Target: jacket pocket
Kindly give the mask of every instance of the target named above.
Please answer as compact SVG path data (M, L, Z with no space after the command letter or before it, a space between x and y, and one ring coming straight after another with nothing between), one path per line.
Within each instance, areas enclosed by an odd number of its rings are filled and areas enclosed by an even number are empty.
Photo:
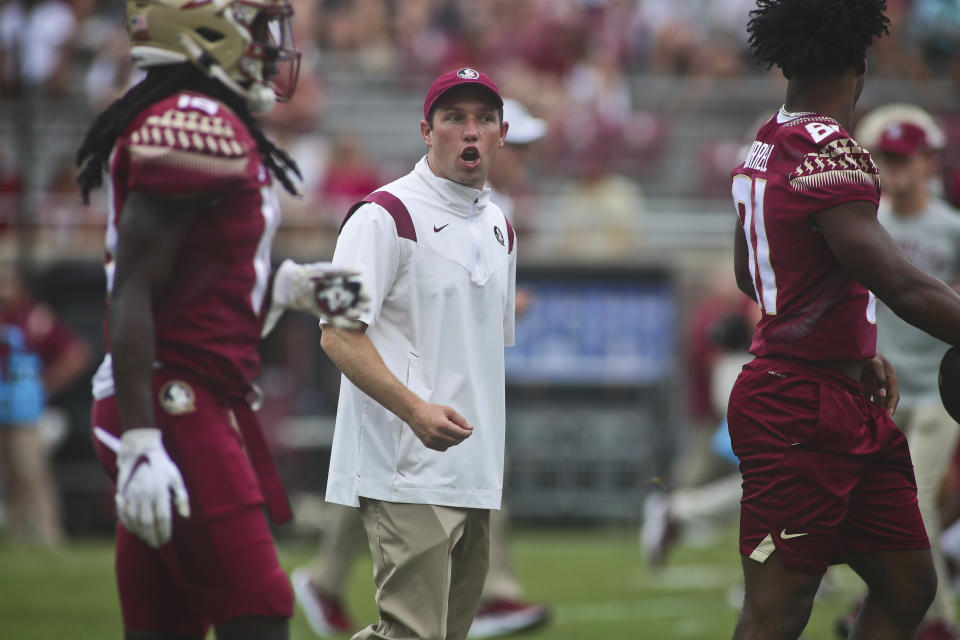
M417 467L418 461L428 451L408 424L402 423L400 427L400 432L398 442L396 469L401 476L405 476ZM423 363L421 358L411 351L408 356L405 384L409 389L424 401L429 402L433 392L426 383L422 367Z

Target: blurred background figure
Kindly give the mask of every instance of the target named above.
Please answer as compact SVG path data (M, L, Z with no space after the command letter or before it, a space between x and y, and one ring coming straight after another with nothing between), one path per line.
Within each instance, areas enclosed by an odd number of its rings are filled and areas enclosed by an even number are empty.
M52 94L64 94L69 87L73 36L76 25L75 12L69 4L60 0L16 0L4 4L0 12L0 89L5 93L17 91L23 83Z
M729 469L729 461L715 453L713 439L716 428L724 419L730 388L722 384L717 372L731 356L746 352L753 327L758 319L754 304L738 290L730 270L718 266L698 285L684 336L687 349L684 366L687 408L690 422L682 432L679 456L672 471L671 484L679 488L688 488L704 484L726 473ZM736 333L744 324L750 328L745 345L740 345Z
M927 273L957 288L960 284L960 215L936 194L935 178L939 176L937 155L945 145L944 132L924 109L910 104L892 104L876 108L864 117L858 128L857 140L872 152L879 165L883 195L878 214L880 221L912 263ZM917 485L917 496L938 578L937 594L927 613L917 637L921 640L957 639L955 594L939 541L942 528L938 501L957 443L960 427L943 408L938 389L938 370L940 361L948 345L905 322L884 304L877 302L877 349L891 361L897 373L901 398L893 419L908 439ZM853 626L855 611L839 623L844 636Z
M322 209L316 212L329 218L342 218L342 212L348 210L350 206L375 190L381 183L378 168L367 158L363 140L354 132L345 131L340 133L334 138L326 170L321 183L316 188L316 202ZM341 219L331 220L332 226L339 226Z
M345 600L346 588L350 574L359 554L368 546L358 509L333 503L324 503L326 525L322 533L318 553L310 564L296 569L290 574L295 596L312 630L320 637L329 637L353 632L357 627L347 610Z
M934 72L947 73L956 78L960 75L960 67L957 60L960 52L960 3L947 0L914 0L910 5L908 36L916 42L928 64Z
M493 191L492 198L513 224L516 220L517 198L530 190L528 165L533 149L533 144L539 141L546 135L548 128L546 121L532 116L528 110L520 101L510 98L504 98L504 120L510 124L504 147L498 154L497 160L488 175L488 180Z
M49 307L33 300L19 270L8 262L0 265L0 385L0 466L5 487L7 528L13 540L46 546L58 546L64 539L59 500L50 462L50 451L41 427L47 399L54 397L87 370L91 361L91 352L86 343L75 335ZM47 433L48 438L63 437L63 433Z
M635 256L640 247L640 237L646 205L641 190L635 181L614 171L600 140L590 140L585 146L571 150L574 167L570 181L561 188L556 203L556 223L560 230L555 247L558 254L579 260L624 260Z
M10 149L6 149L0 143L0 230L8 230L13 227L17 216L17 205L22 189L22 183L21 168L11 158L12 154Z
M683 455L676 466L670 482L678 488L666 491L653 490L645 500L640 542L648 568L659 569L665 565L670 548L685 537L702 537L714 535L722 524L737 519L741 494L741 478L730 442L725 415L731 390L741 369L752 357L748 352L754 328L759 318L759 310L756 304L737 290L731 273L719 272L710 280L709 293L695 309L688 331L688 340L691 347L687 368L691 413L698 420L685 434L686 444L681 447Z
M514 226L522 240L528 228L526 223L536 214L530 210L536 207L539 190L530 178L529 167L535 144L544 138L548 130L547 122L532 115L521 101L511 98L504 98L504 120L510 124L505 143L488 175L488 181L492 190L491 200L498 205ZM530 289L518 286L516 293L516 314L518 318L524 314L532 300ZM495 546L498 538L497 523L499 515L491 514L491 542Z
M470 630L470 636L475 638L504 636L538 627L548 622L551 616L550 609L544 604L528 602L523 599L523 589L514 567L509 548L510 515L509 506L509 486L505 483L501 508L490 513L490 565L482 593L480 606ZM522 103L514 99L505 98L503 119L509 126L504 145L500 150L488 176L488 182L492 190L491 201L499 206L509 220L514 221L516 212L514 196L521 196L528 187L527 165L533 145L547 134L547 122L531 115ZM519 285L515 295L515 311L517 319L523 316L533 299L529 290ZM506 466L510 465L509 447L506 452Z

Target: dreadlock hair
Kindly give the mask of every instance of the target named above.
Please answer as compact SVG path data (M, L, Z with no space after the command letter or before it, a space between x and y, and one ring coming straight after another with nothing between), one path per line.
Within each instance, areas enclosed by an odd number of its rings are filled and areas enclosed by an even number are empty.
M145 78L100 113L88 131L76 154L76 165L79 169L77 182L81 188L84 203L89 205L89 192L101 186L110 154L118 136L135 116L148 106L178 91L189 90L198 92L223 102L235 112L254 138L266 165L289 193L300 195L288 174L288 170L302 178L298 165L287 152L273 144L266 136L248 109L243 98L219 82L206 76L192 63L152 67Z
M758 0L756 9L751 11L747 29L750 45L757 63L769 69L776 64L788 79L796 75L838 75L861 64L872 41L888 33L889 19L885 16L886 0Z

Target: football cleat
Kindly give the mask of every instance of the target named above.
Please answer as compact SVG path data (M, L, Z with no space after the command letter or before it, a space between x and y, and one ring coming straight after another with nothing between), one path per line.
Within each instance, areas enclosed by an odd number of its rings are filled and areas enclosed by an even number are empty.
M296 599L311 629L320 637L331 637L351 632L356 629L355 625L348 615L340 598L324 594L319 591L311 584L309 571L302 567L293 571L291 581Z
M507 599L497 599L482 603L475 617L468 634L468 638L485 638L505 636L527 631L537 628L547 623L551 617L550 609L546 605Z
M859 600L852 605L850 610L836 618L835 623L835 629L837 637L845 639L849 636L854 626L862 604L862 600Z
M644 517L640 535L640 544L648 567L656 569L662 568L665 564L668 551L676 541L679 532L677 524L670 514L668 497L664 493L655 490L649 493L644 503Z

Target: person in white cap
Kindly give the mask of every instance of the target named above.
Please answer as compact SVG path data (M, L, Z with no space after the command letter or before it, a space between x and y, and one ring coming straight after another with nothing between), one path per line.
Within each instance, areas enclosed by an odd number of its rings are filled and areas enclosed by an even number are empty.
M956 287L960 282L960 216L933 191L938 152L946 145L943 131L925 110L911 104L890 104L875 109L864 117L857 130L857 140L873 152L878 161L883 195L878 212L879 220L911 262L925 272ZM958 638L952 581L940 545L941 526L937 498L957 444L960 427L943 408L938 387L938 367L948 345L909 324L883 304L877 304L877 347L894 365L899 383L900 399L893 421L907 437L917 484L917 497L938 579L936 595L917 634L918 640L949 640ZM852 627L852 613L838 621L838 628Z
M366 542L359 510L333 503L328 505L326 526L317 555L309 564L293 571L292 580L297 599L311 628L321 637L330 637L350 631L355 625L347 611L344 600L349 574ZM550 610L543 604L526 602L521 599L522 589L513 568L508 551L509 517L502 503L501 511L492 510L490 514L490 569L484 584L480 607L469 632L469 637L501 636L527 630L541 625L550 619ZM511 196L525 180L525 167L532 145L546 135L547 125L545 121L532 116L521 103L506 97L503 101L503 121L509 125L504 146L499 149L495 162L487 175L491 202L498 205L508 219L513 219L514 203ZM517 314L521 312L523 292L517 290Z
M547 124L544 120L532 116L525 106L516 99L504 98L504 119L509 125L504 147L500 150L496 162L491 168L488 178L492 191L491 200L498 205L511 222L516 223L514 196L517 190L523 186L527 179L527 165L533 145L547 134Z
M524 601L522 588L513 566L509 552L509 513L504 496L500 510L490 512L490 567L483 589L480 606L468 636L474 638L502 636L529 630L547 623L551 616L550 610L545 604ZM499 206L509 220L516 224L515 196L528 180L526 167L534 144L546 135L548 126L545 121L530 114L526 107L516 99L504 98L504 120L509 126L504 145L488 175L488 181L491 187L491 201ZM529 291L521 287L516 290L516 316L521 317L532 299Z

